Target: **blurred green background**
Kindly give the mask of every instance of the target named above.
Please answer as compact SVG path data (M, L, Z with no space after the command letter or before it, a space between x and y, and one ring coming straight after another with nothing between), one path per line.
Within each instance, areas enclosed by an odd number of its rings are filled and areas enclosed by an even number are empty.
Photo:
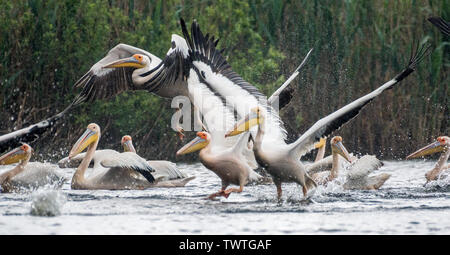
M142 48L162 58L170 47L171 33L182 34L178 22L180 16L189 24L196 18L203 32L213 34L220 38L219 47L226 48L225 54L234 70L269 96L295 69L310 48L315 48L303 72L292 84L296 89L294 100L280 113L289 133L289 141L293 141L317 120L374 89L392 78L406 66L414 42L427 42L433 45L433 51L406 80L370 103L357 117L335 133L343 136L348 151L373 154L385 159L400 159L438 136L449 134L449 41L426 18L436 15L450 21L450 2L445 0L360 1L312 0L279 1L197 0L193 1L171 0L136 1L130 0L64 1L10 1L0 0L0 92L1 114L0 133L4 134L52 116L65 108L79 91L71 86L113 47L120 42ZM149 159L175 159L175 152L183 144L169 125L174 110L170 108L170 101L145 92L131 92L122 94L114 99L81 106L71 111L57 128L33 144L38 158L55 160L67 155L68 151L90 122L97 122L102 128L102 138L99 147L120 150L120 138L126 134L131 135L139 154ZM195 154L181 160L196 159ZM191 131L185 139L189 139L195 135Z

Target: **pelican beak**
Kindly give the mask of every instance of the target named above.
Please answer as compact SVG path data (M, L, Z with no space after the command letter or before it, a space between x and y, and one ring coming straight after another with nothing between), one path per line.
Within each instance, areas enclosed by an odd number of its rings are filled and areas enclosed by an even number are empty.
M344 146L341 141L339 141L334 144L332 144L332 150L336 152L349 162L351 163L352 161L350 156L348 152Z
M82 152L85 148L99 139L99 133L88 128L83 134L77 141L72 148L69 154L69 160L77 155Z
M26 159L27 158L27 154L26 151L22 150L21 147L19 147L5 154L0 157L0 165L7 165L19 162Z
M131 140L128 140L122 143L122 145L125 153L126 152L134 152L136 151L133 145Z
M442 144L438 141L436 141L426 146L411 154L406 157L406 159L411 159L416 158L427 155L433 154L435 153L444 151L445 147L445 144Z
M185 145L180 149L178 150L176 154L177 156L186 154L194 152L199 150L205 147L208 143L206 140L197 136L197 137L192 140L192 141Z
M247 131L254 126L260 124L260 122L261 118L259 118L257 113L253 111L251 111L246 117L237 123L235 124L234 129L226 133L225 136L226 137L238 135L246 131Z
M141 68L145 67L140 61L133 57L128 57L130 58L126 58L118 60L107 65L103 66L103 68L111 68L128 67Z
M320 138L320 141L319 142L315 144L315 149L317 149L321 148L325 146L326 140L325 138Z

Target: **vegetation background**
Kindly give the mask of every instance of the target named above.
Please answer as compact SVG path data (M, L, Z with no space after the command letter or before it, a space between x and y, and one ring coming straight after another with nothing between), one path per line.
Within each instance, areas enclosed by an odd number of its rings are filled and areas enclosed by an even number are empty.
M449 40L425 19L431 16L440 16L450 21L450 2L446 0L357 1L353 0L294 0L290 1L262 0L241 1L237 0L157 0L145 1L123 0L82 0L14 1L0 0L0 119L0 133L4 134L36 122L58 113L70 103L78 92L72 85L114 46L119 43L125 43L145 49L162 58L170 47L171 33L181 34L178 21L181 16L189 23L196 18L204 31L222 38L218 45L227 49L225 53L234 70L269 95L290 75L310 48L315 47L303 73L292 83L296 90L294 99L281 113L292 141L320 118L372 90L392 78L406 66L414 42L430 42L433 46L432 54L424 60L414 73L393 90L388 91L365 108L360 115L334 134L342 135L349 151L373 154L385 159L401 159L438 136L449 134ZM149 159L175 159L175 151L183 145L169 125L174 110L170 108L170 101L145 92L122 93L112 100L96 102L90 105L85 104L71 111L56 128L32 145L37 153L36 159L56 160L66 155L89 122L97 122L103 129L100 147L120 150L120 138L126 134L132 135L139 154ZM196 159L195 154L181 160ZM186 139L193 137L192 131Z

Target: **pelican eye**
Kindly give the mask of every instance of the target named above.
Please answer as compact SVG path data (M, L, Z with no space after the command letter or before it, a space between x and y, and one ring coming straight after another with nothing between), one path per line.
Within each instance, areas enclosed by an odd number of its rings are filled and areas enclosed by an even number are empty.
M171 48L174 49L175 49L176 45L176 44L173 40L171 43Z

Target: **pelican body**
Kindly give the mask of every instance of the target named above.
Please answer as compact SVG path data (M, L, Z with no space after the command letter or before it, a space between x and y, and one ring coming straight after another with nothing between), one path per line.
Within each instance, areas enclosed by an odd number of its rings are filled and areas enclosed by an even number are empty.
M218 196L228 197L230 193L235 192L239 193L243 191L244 186L251 181L254 181L261 178L247 163L247 159L243 155L242 151L247 146L248 136L242 136L233 148L223 149L214 148L212 141L212 136L207 132L198 132L197 137L183 147L177 152L177 156L182 155L200 150L199 157L202 164L217 175L221 179L222 185L219 192L211 194L208 198L212 199ZM239 188L235 188L225 189L231 184L239 186Z
M446 136L441 136L436 139L436 141L430 144L407 156L407 159L411 159L432 154L436 153L441 152L441 155L438 160L433 169L432 169L425 174L426 179L427 183L433 181L437 180L444 177L445 175L444 173L448 174L448 170L450 169L450 164L446 164L450 155L450 137Z
M5 172L0 175L0 192L18 192L24 190L36 189L37 188L48 185L57 188L61 187L65 180L63 176L57 173L55 169L49 164L41 164L37 162L28 163L32 155L33 149L28 144L24 144L19 147L7 153L0 157L0 165L7 165L19 162L18 165L12 169Z

